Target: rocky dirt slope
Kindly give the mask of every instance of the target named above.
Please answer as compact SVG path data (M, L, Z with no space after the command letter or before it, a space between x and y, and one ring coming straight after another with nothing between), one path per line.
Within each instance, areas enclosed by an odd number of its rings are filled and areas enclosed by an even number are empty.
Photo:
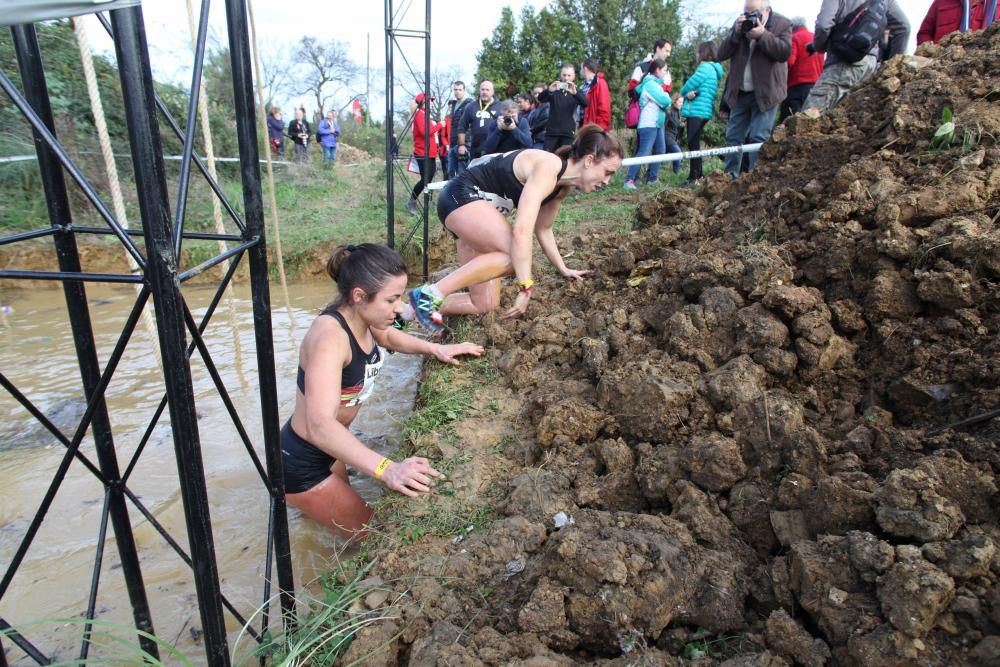
M753 173L731 184L719 176L698 191L672 190L640 207L640 231L576 237L576 258L596 271L577 291L554 279L543 280L525 320L490 324L485 331L506 384L510 431L488 482L503 486L499 521L459 542L430 540L389 553L379 566L384 577L419 577L401 617L363 632L351 650L355 657L385 642L384 664L437 665L518 664L935 665L1000 664L1000 528L997 523L1000 419L939 429L1000 407L1000 29L954 36L914 57L895 59L831 113L797 115L774 133ZM956 142L940 149L930 146L946 105L954 112Z

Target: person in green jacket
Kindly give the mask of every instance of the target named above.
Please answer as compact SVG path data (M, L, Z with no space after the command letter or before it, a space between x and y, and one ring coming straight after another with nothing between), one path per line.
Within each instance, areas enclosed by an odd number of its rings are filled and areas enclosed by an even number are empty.
M717 90L724 77L723 67L716 61L716 47L714 42L707 41L700 44L698 50L698 67L681 89L680 94L686 98L681 114L683 118L687 118L688 151L700 151L700 137L705 126L714 115ZM702 175L702 158L691 158L688 182L690 183L700 180Z
M641 108L639 121L637 126L638 144L634 157L663 154L665 150L664 124L666 117L665 111L671 104L670 94L664 88L663 76L666 70L664 61L656 59L652 63L648 73L636 88ZM635 181L642 165L634 165L629 168L624 186L627 191L636 189ZM649 164L647 175L647 184L657 184L660 163Z

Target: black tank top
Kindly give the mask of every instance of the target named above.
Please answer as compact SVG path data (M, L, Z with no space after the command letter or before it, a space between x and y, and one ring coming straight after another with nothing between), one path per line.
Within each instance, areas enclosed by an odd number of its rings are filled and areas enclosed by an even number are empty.
M347 334L350 342L352 355L348 365L343 368L341 380L341 406L352 407L363 402L370 396L374 386L374 382L384 361L380 348L376 342L370 352L365 352L361 347L350 328L340 313L331 309L321 313L335 318L340 324ZM299 365L297 377L297 386L301 392L305 394L305 371Z
M513 164L518 155L526 149L520 149L503 154L498 154L485 161L470 167L466 173L473 184L483 193L489 193L500 196L510 201L515 209L518 204L525 185L519 181L515 174ZM562 188L557 187L540 203L545 204L555 198ZM557 179L561 178L567 167L567 162L564 158Z

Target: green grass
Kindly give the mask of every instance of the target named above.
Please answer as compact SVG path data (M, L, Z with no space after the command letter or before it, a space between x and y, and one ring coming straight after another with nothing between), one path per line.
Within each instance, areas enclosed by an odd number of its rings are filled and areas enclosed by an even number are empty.
M317 250L331 244L384 240L386 235L385 170L380 162L325 168L317 151L308 165L275 165L274 170L279 229L286 274L293 276L315 266ZM619 171L605 191L572 195L563 203L554 228L563 234L579 227L625 232L633 228L636 207L641 201L685 182L687 164L675 175L667 164L660 171L660 184L628 192L623 189L625 170ZM34 163L5 167L0 173L0 236L48 226L47 214ZM192 172L186 216L186 231L215 231L211 191L198 173ZM420 218L407 215L401 208L415 179L410 176L409 185L396 180L397 218L396 237L399 248L413 236L403 254L420 256ZM226 163L218 164L221 185L235 210L242 216L243 195L237 166ZM216 241L184 241L184 269L198 264L219 253ZM75 224L103 227L105 223L98 218L70 183ZM133 185L123 183L127 212L133 228L141 224ZM264 212L270 253L277 251L266 181L264 181ZM178 163L166 163L172 214L176 205ZM722 161L716 158L705 160L705 173L721 168ZM225 232L237 235L238 229L223 210ZM111 237L100 237L103 242L117 244ZM88 162L90 172L104 173ZM276 264L272 262L272 272L277 273ZM111 199L102 192L106 203Z

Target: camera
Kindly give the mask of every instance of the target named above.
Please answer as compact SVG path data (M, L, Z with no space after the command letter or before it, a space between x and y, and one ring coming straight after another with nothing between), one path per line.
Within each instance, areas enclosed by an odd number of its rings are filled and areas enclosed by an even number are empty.
M565 91L568 87L568 84L565 82L559 82L557 85L557 89Z
M741 30L743 33L747 33L761 23L762 16L759 11L754 11L745 15L744 21L741 26Z
M513 126L514 122L513 118L506 116L502 117L502 122L505 126L509 127Z

